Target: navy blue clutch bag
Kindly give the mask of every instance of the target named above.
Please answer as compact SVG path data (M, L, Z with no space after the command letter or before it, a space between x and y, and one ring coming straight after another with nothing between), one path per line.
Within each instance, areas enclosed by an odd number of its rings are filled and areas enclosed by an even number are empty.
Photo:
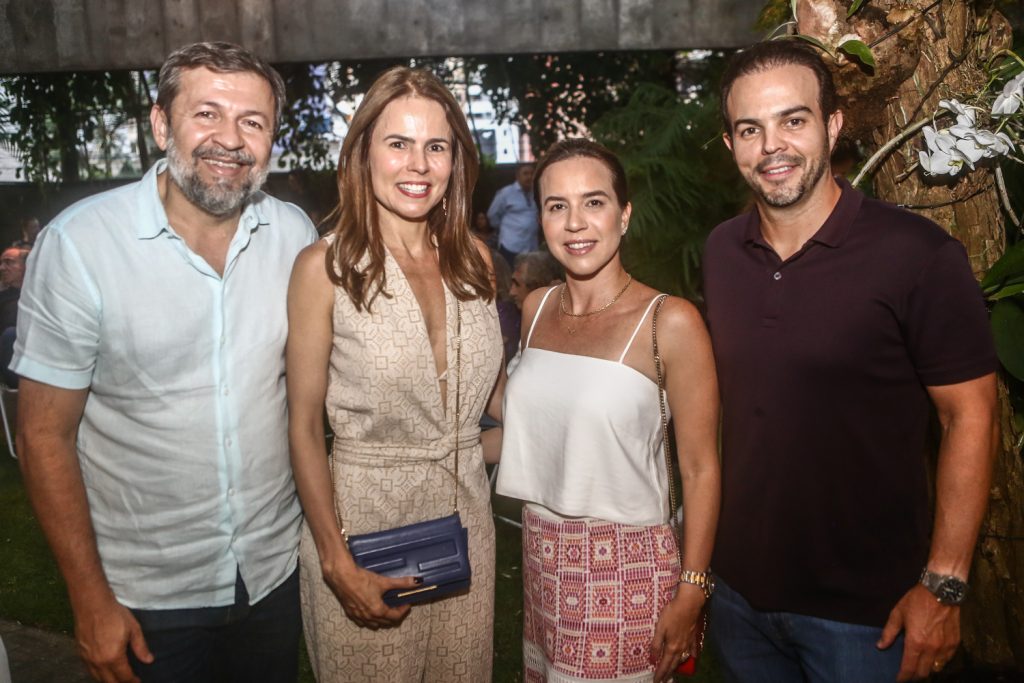
M354 560L360 567L388 577L418 576L423 578L423 584L414 588L391 590L382 595L384 602L392 607L429 601L468 590L471 579L471 567L469 559L467 529L463 527L457 513L452 515L377 532L349 536L348 545Z

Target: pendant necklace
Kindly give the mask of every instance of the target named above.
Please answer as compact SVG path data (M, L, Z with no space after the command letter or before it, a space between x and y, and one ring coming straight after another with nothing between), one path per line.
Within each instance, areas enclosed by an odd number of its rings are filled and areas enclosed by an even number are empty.
M559 299L560 311L565 317L578 319L575 324L567 321L565 325L570 335L574 335L577 329L577 325L583 322L586 318L600 314L609 308L617 302L630 286L633 280L632 275L629 275L624 285L614 297L604 305L597 309L580 313L574 313L567 309L565 293L568 285L563 283L560 293Z

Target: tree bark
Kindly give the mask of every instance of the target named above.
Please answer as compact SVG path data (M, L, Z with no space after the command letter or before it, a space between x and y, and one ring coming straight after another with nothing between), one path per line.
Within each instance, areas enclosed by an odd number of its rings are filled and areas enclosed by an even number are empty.
M987 1L949 0L871 0L849 20L846 16L850 0L800 0L797 16L799 32L834 46L853 33L872 47L876 64L874 73L841 57L833 62L836 84L843 101L847 135L876 150L909 125L935 113L939 100L955 98L965 103L987 83L983 63L999 49L1011 45L1009 24ZM962 609L963 648L968 661L995 668L1024 671L1024 471L1017 445L1022 436L1014 431L1006 388L999 386L1002 436L997 455L988 513L982 527L971 575L971 597ZM978 278L1001 256L1005 247L1004 227L992 167L980 167L946 182L930 180L912 166L918 161L919 135L891 152L873 177L876 196L928 216L964 243Z

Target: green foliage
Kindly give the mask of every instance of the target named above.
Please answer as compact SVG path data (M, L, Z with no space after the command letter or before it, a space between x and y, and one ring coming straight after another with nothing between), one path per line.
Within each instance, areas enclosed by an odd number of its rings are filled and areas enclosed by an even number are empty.
M854 0L849 9L847 13L847 19L855 13L865 4L866 0Z
M538 155L560 138L584 135L591 125L606 113L626 103L639 83L651 82L673 87L676 79L675 53L668 51L645 51L641 52L611 52L475 57L467 60L467 70L478 74L483 91L490 95L498 116L523 125L529 133L534 153ZM510 105L517 107L515 114L510 111Z
M1002 364L1009 373L1019 380L1024 381L1024 347L1021 343L1024 337L1024 297L1016 296L998 300L992 310L991 321L997 353Z
M16 152L24 167L27 179L37 182L51 181L72 182L94 174L86 152L86 144L97 140L104 149L109 149L111 134L117 127L131 119L148 114L148 100L143 107L145 77L139 73L126 72L78 72L35 74L0 77L0 142Z
M1024 242L1019 242L1006 250L1002 257L990 269L981 282L982 291L988 299L994 302L991 315L991 323L997 351L1001 362L1007 371L1018 380L1024 381L1024 298Z
M852 39L844 42L838 46L838 50L855 59L865 66L873 70L875 66L875 62L873 54L869 46L859 40Z
M769 0L762 8L756 21L754 27L757 31L764 32L771 32L781 25L791 20L795 13L795 4L796 0Z
M655 84L640 84L626 105L609 112L593 125L594 136L615 151L623 162L631 190L633 210L624 256L627 267L641 280L663 291L695 298L700 290L700 260L706 236L718 222L738 212L743 195L736 190L743 185L724 146L719 140L720 127L716 102L707 96L686 100L674 91Z

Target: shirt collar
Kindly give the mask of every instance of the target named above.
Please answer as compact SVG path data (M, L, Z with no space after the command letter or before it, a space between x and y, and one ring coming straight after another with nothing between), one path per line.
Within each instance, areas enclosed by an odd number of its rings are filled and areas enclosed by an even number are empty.
M157 177L167 169L167 159L159 159L145 174L139 184L137 193L139 219L136 223L136 235L139 240L156 238L163 233L176 234L169 224L164 207L160 198ZM261 206L265 197L262 191L256 193L245 205L239 221L239 227L250 233L254 231L260 226L268 223Z
M841 190L840 198L827 219L809 241L833 248L840 247L845 240L855 219L859 212L864 196L861 192L852 187L845 178L835 176L834 178ZM761 232L760 215L755 206L748 214L744 232L744 243L752 243L770 249Z

